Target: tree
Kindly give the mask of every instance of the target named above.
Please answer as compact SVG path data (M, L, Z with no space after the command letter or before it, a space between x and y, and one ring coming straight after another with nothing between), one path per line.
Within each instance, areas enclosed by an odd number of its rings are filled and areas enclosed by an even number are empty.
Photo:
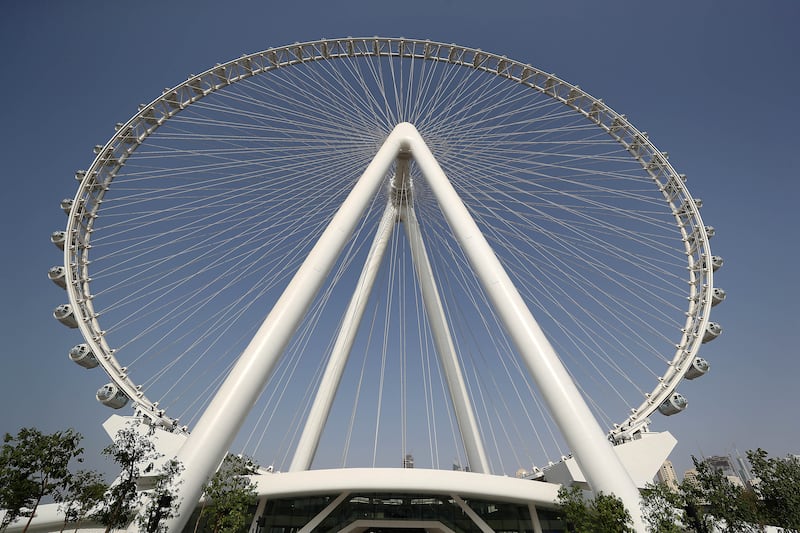
M721 473L705 461L700 461L692 457L696 472L696 482L682 483L682 490L688 503L693 508L686 511L691 511L701 515L697 521L707 525L707 517L712 517L716 525L723 528L724 532L739 533L753 532L762 530L758 507L754 500L745 488L734 484Z
M684 480L679 486L678 490L673 492L663 484L649 485L642 491L644 519L648 526L648 530L654 533L675 533L687 530L699 533L709 533L716 530L734 533L744 533L762 530L758 504L752 492L733 483L710 465L693 457L696 473L696 478Z
M0 457L0 506L8 510L1 525L4 529L11 522L21 516L29 516L23 531L27 531L38 507L44 497L64 490L71 481L70 464L73 460L81 463L83 450L79 445L83 437L72 429L45 434L34 428L22 428L15 437L6 433Z
M771 525L791 530L800 531L800 461L797 457L777 458L768 458L768 453L761 449L747 451L747 456L752 468L752 473L759 480L755 485L754 490L761 505L762 515L765 522Z
M2 473L0 473L0 507L6 511L0 524L0 531L3 531L12 522L19 518L24 510L29 499L29 495L35 491L35 483L24 474L14 470L8 470L2 465Z
M732 532L750 532L761 531L766 524L793 531L800 531L800 461L796 458L768 458L766 451L759 449L747 453L756 481L751 489L735 484L706 462L693 459L697 474L694 480L684 480L675 494L661 485L650 485L643 493L643 510L650 532L672 533L683 530L681 525L698 533L707 533L713 530Z
M129 426L119 431L113 443L105 448L102 453L110 458L121 467L121 473L104 495L93 517L106 527L106 533L111 530L125 527L133 520L138 508L145 506L144 519L139 523L140 529L148 531L160 531L162 521L172 516L172 509L177 506L170 488L173 479L182 468L176 460L167 461L155 479L155 487L150 498L139 490L138 483L143 474L152 474L156 464L164 455L157 452L153 443L147 436L140 433L136 427Z
M634 531L632 527L633 523L631 516L621 500L614 495L599 493L589 504L589 512L593 526L593 531L598 532L614 532L625 533Z
M686 503L682 490L673 491L664 482L656 484L648 484L642 491L642 506L643 516L649 532L654 533L682 533L686 529L679 524L688 524L685 511Z
M585 501L583 497L583 492L578 486L566 487L562 486L558 492L557 502L560 508L566 531L573 533L624 533L633 532L631 516L621 500L615 496L599 493L595 498Z
M97 472L81 470L75 473L65 490L57 495L56 499L60 504L60 508L65 517L61 532L66 528L67 524L74 523L76 533L81 522L102 499L108 487Z
M248 508L255 503L257 499L255 483L248 476L256 473L258 467L250 458L234 455L228 455L219 469L204 487L205 503L198 517L195 530L199 527L201 518L204 518L206 529L210 529L214 533L239 531L247 527Z
M149 492L143 513L139 517L139 529L148 533L162 533L167 531L165 521L176 516L177 504L175 499L177 495L176 486L174 480L183 470L182 464L174 458L164 464L156 481L153 490Z
M568 487L562 486L557 493L557 503L560 508L560 514L565 524L565 531L570 532L580 532L589 530L589 514L588 509L583 497L583 492L579 487L575 486Z

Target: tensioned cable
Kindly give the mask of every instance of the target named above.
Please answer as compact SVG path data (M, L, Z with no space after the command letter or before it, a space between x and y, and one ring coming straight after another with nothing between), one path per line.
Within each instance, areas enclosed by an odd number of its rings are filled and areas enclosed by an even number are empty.
M627 409L637 404L667 367L685 321L687 282L684 240L670 207L641 163L590 120L564 105L527 87L480 70L406 57L392 59L364 57L300 64L242 80L193 103L158 128L119 170L93 225L91 269L94 304L108 340L127 371L147 392L185 420L194 420L256 325L251 317L264 315L393 126L403 119L415 124L544 328L599 416L610 425L625 415L607 396L616 396ZM522 461L522 447L503 457L510 444L532 434L544 454L544 439L561 446L529 380L514 380L525 374L486 299L421 177L415 179L415 203L425 223L425 239L472 398L481 398L480 432L493 443L491 463L505 466ZM400 452L417 451L410 404L418 385L426 412L423 425L432 466L462 450L450 409L439 409L448 396L437 361L433 360L425 313L408 267L396 250L391 279L381 286L384 373L393 357L400 356ZM359 233L312 308L253 415L247 447L282 449L269 454L278 464L286 460L322 369L321 363L306 366L304 353L330 344L337 299L358 268L357 250L364 250L364 236ZM389 401L381 392L372 440L375 465ZM386 201L388 188L384 186L361 224L365 228L377 219L372 207ZM421 384L412 381L412 351L419 350ZM439 431L449 423L454 443L444 446ZM355 406L345 445L357 438ZM279 419L277 408L290 403L292 416ZM539 425L550 438L522 426ZM269 427L283 422L280 439ZM371 380L364 362L361 385ZM414 289L414 302L398 296ZM493 356L501 363L489 374Z

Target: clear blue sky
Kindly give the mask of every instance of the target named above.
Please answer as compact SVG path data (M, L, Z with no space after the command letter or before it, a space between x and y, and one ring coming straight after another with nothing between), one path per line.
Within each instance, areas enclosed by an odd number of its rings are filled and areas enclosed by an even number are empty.
M761 447L775 454L800 453L800 426L797 422L795 391L800 373L800 338L797 223L799 112L794 93L800 85L798 64L800 5L792 1L742 2L538 2L433 0L396 2L355 1L334 3L141 1L136 3L35 1L4 3L0 20L0 49L5 57L0 93L5 104L2 145L7 221L2 271L6 286L2 320L3 353L0 374L0 431L9 433L30 425L49 431L72 426L85 435L87 452L93 456L108 442L99 425L110 412L93 398L99 381L69 361L66 354L76 336L51 318L52 309L65 300L62 292L47 280L47 269L60 261L59 253L48 241L50 233L66 224L58 201L75 193L74 170L89 166L93 145L107 141L116 122L127 120L140 105L194 73L240 55L290 43L326 37L383 35L424 38L476 47L535 65L579 86L624 114L669 155L674 166L689 176L689 190L704 201L703 218L718 230L711 247L726 260L716 279L729 298L712 316L726 328L722 338L706 346L701 354L713 364L709 376L680 388L690 400L689 410L670 419L668 426L680 442L672 457L680 472L689 466L689 454L716 454Z

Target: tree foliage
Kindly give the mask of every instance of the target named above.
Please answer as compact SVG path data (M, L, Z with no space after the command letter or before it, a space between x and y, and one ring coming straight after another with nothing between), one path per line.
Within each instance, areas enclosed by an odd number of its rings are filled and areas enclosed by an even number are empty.
M642 492L642 506L643 516L648 530L652 533L682 533L685 529L677 524L686 524L683 495L670 489L665 483L648 484Z
M196 527L204 523L204 530L215 533L226 532L234 532L246 529L249 516L248 510L257 500L255 483L248 476L256 473L258 467L250 458L234 455L228 455L219 469L204 487L204 496L206 501L198 517Z
M696 482L682 483L682 490L688 502L698 511L704 524L713 522L724 531L732 533L747 533L761 530L759 513L749 490L742 486L733 483L718 470L705 461L700 461L692 457L696 472Z
M177 512L176 491L177 485L173 482L183 469L182 464L174 458L165 463L156 479L154 488L148 493L143 513L139 514L139 524L140 530L150 533L162 533L167 531L166 520L175 517Z
M56 499L59 503L59 507L64 514L64 522L62 532L70 522L75 525L75 532L79 527L81 522L102 499L108 487L97 472L92 471L80 470L73 475L70 482L63 491L56 495Z
M173 509L177 507L173 492L172 482L182 468L177 461L167 461L155 478L155 486L149 495L139 491L138 483L143 475L152 474L158 461L164 456L155 450L155 446L148 436L142 434L132 425L119 430L113 443L105 448L102 453L107 456L121 468L120 474L105 494L93 516L98 521L106 527L106 532L126 527L134 518L140 507L144 506L144 512L139 522L140 529L144 531L162 531L163 521L173 516Z
M761 503L763 519L769 524L790 530L800 531L800 461L797 457L775 458L768 458L768 453L761 449L746 452L752 468L752 473L759 480L754 485L754 491Z
M620 499L613 495L598 494L595 498L585 501L583 497L583 491L576 486L559 488L557 503L560 507L561 516L564 521L566 531L572 533L624 533L633 532L631 516Z
M708 463L693 458L696 472L696 479L683 481L676 492L672 491L662 484L649 486L643 492L643 512L649 531L656 533L675 533L679 531L693 531L699 533L718 531L734 533L761 532L765 525L777 526L787 531L800 531L800 461L796 458L768 458L767 453L759 449L747 453L755 480L752 487L741 486L732 482Z
M7 511L0 526L3 530L13 521L22 516L30 517L23 531L27 530L39 504L47 496L54 496L67 488L72 478L69 467L72 461L81 462L83 450L79 445L83 437L72 429L45 434L34 428L22 428L15 437L6 433L0 453L0 506Z

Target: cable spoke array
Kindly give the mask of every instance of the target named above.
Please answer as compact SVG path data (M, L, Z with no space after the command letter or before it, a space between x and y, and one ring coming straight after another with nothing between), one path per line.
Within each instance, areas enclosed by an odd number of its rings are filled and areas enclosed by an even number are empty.
M248 56L196 76L145 107L109 141L85 176L70 215L66 253L70 295L88 342L118 387L146 414L170 426L190 428L393 127L403 120L415 124L598 417L610 429L634 431L672 390L692 360L709 317L702 291L710 286L711 268L699 266L711 254L696 207L664 156L621 117L581 91L550 75L487 53L427 42L356 39L308 43ZM400 466L406 454L414 454L419 465L441 468L467 464L402 225L398 221L361 325L314 466ZM508 473L569 453L423 177L412 162L413 204L493 472ZM391 171L305 318L236 441L241 450L278 469L287 467L383 211L390 198Z

